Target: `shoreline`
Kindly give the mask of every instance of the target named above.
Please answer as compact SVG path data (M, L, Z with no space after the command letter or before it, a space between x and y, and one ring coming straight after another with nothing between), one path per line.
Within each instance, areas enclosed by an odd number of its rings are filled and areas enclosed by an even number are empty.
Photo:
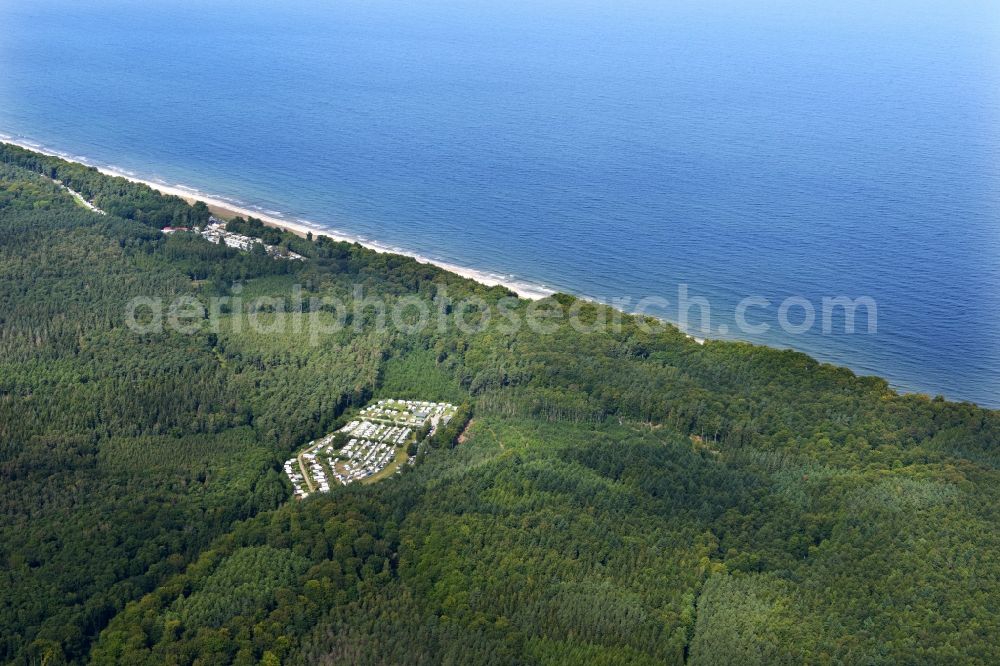
M487 286L502 286L523 298L530 300L540 300L558 292L554 289L524 281L514 280L488 272L428 257L415 251L391 246L337 230L312 221L300 219L288 220L279 213L261 211L243 203L227 200L224 195L213 195L204 193L193 187L178 184L172 185L147 179L110 167L97 164L87 158L62 152L44 145L0 133L0 141L28 150L92 167L106 175L145 185L163 194L177 196L192 204L198 201L204 202L212 213L222 218L243 217L253 217L261 220L265 225L276 228L304 237L310 232L315 236L323 235L339 242L355 243L367 249L384 254L395 254L412 258L420 263L429 264Z
M287 231L305 239L309 232L316 236L323 235L339 242L355 243L367 249L384 254L394 254L409 257L421 263L432 265L487 286L502 286L526 300L541 300L555 294L557 290L528 282L506 279L498 275L448 262L429 258L417 252L387 245L339 231L314 222L302 219L288 220L275 211L263 211L229 199L222 195L205 194L196 188L178 184L172 185L140 177L109 166L101 166L84 157L65 153L41 144L16 138L0 133L0 141L32 151L91 167L106 175L145 185L163 194L180 197L192 205L198 201L204 202L212 214L226 220L239 216L259 219L267 226ZM686 337L700 345L704 345L708 339L682 331ZM600 299L576 295L580 299L608 305ZM674 322L661 318L656 318L669 324L677 326Z
M221 195L206 194L193 187L177 184L173 185L140 177L136 174L122 171L117 168L96 164L88 158L63 152L29 140L15 138L0 132L0 143L7 143L32 151L94 168L103 174L146 185L164 194L179 197L192 204L197 201L203 201L213 214L224 219L239 216L259 218L266 225L305 237L309 232L315 236L324 235L335 241L353 243L382 254L394 254L409 257L421 263L431 265L487 286L502 286L524 299L538 301L559 292L542 285L511 279L497 274L427 257L415 251L388 245L340 231L309 220L299 218L287 220L279 211L267 211ZM727 341L741 341L777 349L787 349L803 353L821 363L849 369L858 376L874 376L885 380L890 390L898 395L915 394L930 397L934 392L900 385L877 370L867 369L860 371L843 359L830 359L815 350L809 351L789 345L777 345L734 338ZM676 327L691 341L700 345L713 341L713 337L699 337L681 329L677 323L665 318L652 317ZM567 292L579 299L609 305L600 299ZM946 397L951 401L983 404L966 398Z

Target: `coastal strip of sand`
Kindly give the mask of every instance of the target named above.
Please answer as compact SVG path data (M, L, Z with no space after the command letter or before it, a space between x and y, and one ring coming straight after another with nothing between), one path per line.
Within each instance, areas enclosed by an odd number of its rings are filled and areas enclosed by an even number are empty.
M145 179L110 168L95 164L81 157L65 154L46 147L0 134L0 141L26 149L94 167L104 174L143 184L164 194L177 196L191 203L203 201L213 214L224 219L240 216L260 219L264 224L305 237L311 232L314 236L325 235L336 241L356 243L375 252L396 254L412 258L419 262L434 265L445 270L488 286L503 286L522 298L538 300L551 295L556 291L546 287L427 257L419 253L402 248L392 247L379 242L354 236L307 220L291 220L228 201L217 196L208 195L192 188L180 185L172 185Z

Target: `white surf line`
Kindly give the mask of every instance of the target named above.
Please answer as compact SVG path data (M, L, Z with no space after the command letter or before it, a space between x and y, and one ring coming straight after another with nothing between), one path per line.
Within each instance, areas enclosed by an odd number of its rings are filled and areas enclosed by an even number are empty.
M395 254L412 258L420 263L432 265L487 286L502 286L523 298L533 300L543 299L554 294L556 290L543 286L498 275L488 271L470 268L448 262L427 257L417 252L366 239L356 235L342 232L314 222L287 219L240 203L235 203L222 196L210 196L190 187L170 185L152 180L147 180L121 170L95 164L83 157L66 154L50 148L0 133L0 141L42 154L93 167L103 174L146 185L163 194L177 196L191 203L197 200L246 217L255 217L267 225L304 236L311 232L314 236L326 235L335 241L354 243L379 253Z

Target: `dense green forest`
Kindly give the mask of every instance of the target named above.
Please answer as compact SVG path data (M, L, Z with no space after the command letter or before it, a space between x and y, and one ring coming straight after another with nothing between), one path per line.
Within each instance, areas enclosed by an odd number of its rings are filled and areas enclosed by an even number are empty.
M240 219L233 228L293 248L308 260L288 261L213 245L192 234L162 235L159 227L205 223L208 210L90 169L0 143L0 662L16 664L543 664L1000 663L1000 414L971 405L892 392L884 381L819 363L802 354L731 342L696 343L675 330L623 316L621 325L583 334L558 317L544 333L479 316L479 326L382 327L376 306L338 315L326 298L347 302L360 289L393 305L420 301L431 311L447 310L445 296L525 312L529 303L413 260L328 240L305 240ZM442 400L462 405L460 417L419 446L416 465L378 484L350 486L295 502L280 464L308 441L339 426L361 407L380 396ZM135 297L223 299L218 319L199 318L188 331L135 332L126 326L126 304ZM606 308L559 294L543 304L555 313L607 317ZM54 180L65 183L110 214L102 216L80 207Z

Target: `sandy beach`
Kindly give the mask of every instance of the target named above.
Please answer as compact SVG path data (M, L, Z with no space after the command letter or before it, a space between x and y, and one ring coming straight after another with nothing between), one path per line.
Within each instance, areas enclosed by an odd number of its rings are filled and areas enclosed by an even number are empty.
M94 167L104 174L147 185L164 194L178 196L191 203L202 201L207 205L213 214L224 219L240 216L260 219L264 224L305 237L310 233L316 236L327 236L336 241L355 243L373 251L407 256L425 264L430 264L488 286L502 285L522 298L538 300L551 295L556 291L542 286L505 278L491 273L431 258L403 248L394 247L329 228L317 223L305 220L292 220L233 203L217 196L208 195L190 187L163 183L145 179L93 163L81 157L62 153L47 147L0 134L0 141L21 147L26 149Z
M290 232L305 238L311 232L314 237L323 235L340 242L356 243L368 249L381 253L396 254L412 258L422 263L433 265L460 276L488 286L502 285L523 299L540 300L557 292L539 285L508 279L483 271L429 258L418 253L354 236L305 220L290 220L249 207L242 206L216 196L208 195L186 186L172 185L145 179L107 167L97 165L82 157L66 154L41 145L19 140L0 134L0 141L21 147L26 149L94 167L102 173L146 185L164 194L177 196L192 204L198 201L204 202L213 214L226 220L238 216L259 218L264 224ZM686 333L688 338L703 346L707 340Z

